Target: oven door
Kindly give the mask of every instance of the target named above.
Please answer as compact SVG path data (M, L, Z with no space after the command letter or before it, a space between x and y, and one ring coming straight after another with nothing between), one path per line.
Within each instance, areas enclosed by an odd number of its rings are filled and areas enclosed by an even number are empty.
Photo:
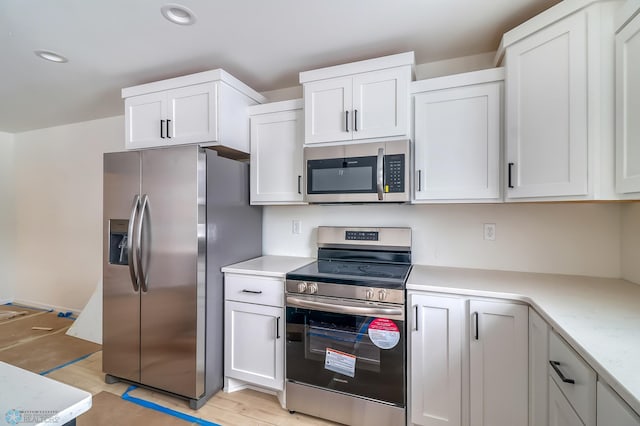
M385 402L405 408L405 329L403 305L379 304L316 296L288 295L286 299L286 380Z

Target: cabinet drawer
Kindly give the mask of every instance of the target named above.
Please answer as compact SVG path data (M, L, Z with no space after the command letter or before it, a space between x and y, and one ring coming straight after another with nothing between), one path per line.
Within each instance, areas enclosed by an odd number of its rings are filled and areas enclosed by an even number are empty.
M596 374L584 360L576 353L569 346L557 333L552 332L549 337L549 364L548 368L549 374L578 414L586 426L595 426L596 422Z
M284 283L282 278L234 274L227 273L225 276L225 300L229 300L259 304L281 307L284 306Z

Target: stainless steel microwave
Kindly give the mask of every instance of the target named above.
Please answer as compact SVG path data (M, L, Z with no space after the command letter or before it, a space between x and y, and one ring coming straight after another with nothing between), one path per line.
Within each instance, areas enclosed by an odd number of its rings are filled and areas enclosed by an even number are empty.
M386 142L364 143L304 148L304 160L306 167L305 201L312 203L337 203L344 202L353 203L386 202L401 203L410 201L410 186L409 182L410 164L410 140L396 140Z

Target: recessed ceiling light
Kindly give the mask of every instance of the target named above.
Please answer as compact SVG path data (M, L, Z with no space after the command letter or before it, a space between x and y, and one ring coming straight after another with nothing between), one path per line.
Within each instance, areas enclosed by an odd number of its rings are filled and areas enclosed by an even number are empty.
M33 52L39 57L45 60L58 63L64 63L69 62L67 58L63 56L53 52L44 50L38 50Z
M161 12L164 17L171 22L181 25L190 25L195 23L196 19L195 14L191 10L184 6L177 4L167 4L161 7Z

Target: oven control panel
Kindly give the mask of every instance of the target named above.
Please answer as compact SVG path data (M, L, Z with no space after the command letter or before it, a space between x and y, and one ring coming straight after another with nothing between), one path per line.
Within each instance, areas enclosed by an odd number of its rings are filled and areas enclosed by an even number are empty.
M392 289L376 288L336 283L312 282L293 280L286 280L286 292L290 294L302 294L354 299L365 301L376 302L400 304L404 304L404 291L399 289Z
M379 233L376 231L354 231L346 230L345 233L345 240L351 241L355 240L360 241L379 241Z

